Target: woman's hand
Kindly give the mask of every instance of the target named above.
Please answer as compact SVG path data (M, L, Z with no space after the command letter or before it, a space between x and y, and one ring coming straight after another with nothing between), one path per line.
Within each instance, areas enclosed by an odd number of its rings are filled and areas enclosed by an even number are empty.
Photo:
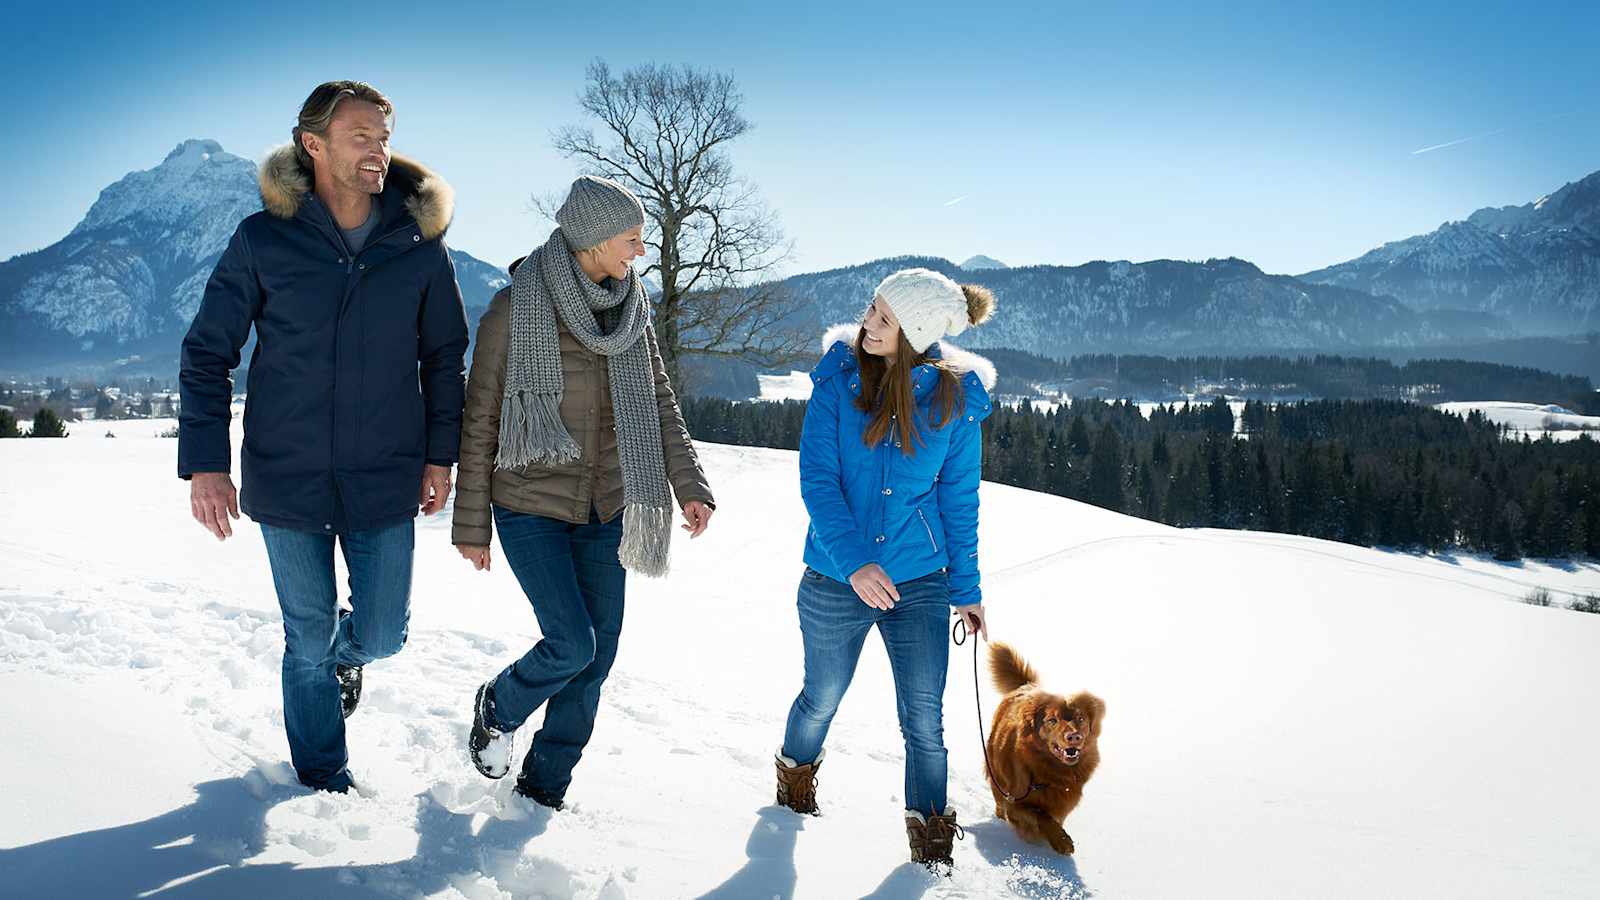
M968 634L981 635L982 639L987 642L988 637L983 607L981 603L955 607L956 612L966 627Z
M455 545L462 557L471 562L477 571L488 571L491 567L492 555L490 546L478 546L459 544Z
M899 599L898 592L893 583L879 564L870 563L863 566L850 576L850 584L862 601L871 607L882 610L890 610Z
M691 539L697 537L706 530L713 513L714 509L700 501L692 500L682 506L682 513L686 521L681 527L690 533Z

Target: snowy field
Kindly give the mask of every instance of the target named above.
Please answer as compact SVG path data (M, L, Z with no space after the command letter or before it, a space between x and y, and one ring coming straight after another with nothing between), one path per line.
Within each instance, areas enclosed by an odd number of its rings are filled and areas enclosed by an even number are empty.
M809 372L801 371L792 371L785 375L757 374L760 392L757 399L765 401L790 400L809 400L812 385Z
M1510 426L1514 431L1513 437L1527 436L1535 440L1547 434L1554 440L1571 440L1587 432L1591 438L1600 440L1600 416L1586 416L1577 414L1557 405L1541 405L1525 403L1482 401L1437 404L1435 408L1465 417L1471 410L1481 411L1490 421Z
M294 784L282 731L278 675L282 629L258 530L246 521L220 545L189 519L186 484L173 477L176 441L153 437L171 422L78 423L67 441L0 441L0 797L0 896L8 898L739 898L1096 897L1109 898L1588 897L1600 882L1600 616L1518 603L1531 589L1600 594L1600 566L1405 555L1281 535L1168 528L1053 497L985 483L981 539L992 634L1015 642L1057 690L1093 689L1108 701L1101 767L1068 825L1079 851L1069 859L1024 844L996 820L984 785L968 648L953 648L945 711L953 801L966 828L953 878L936 880L905 861L900 744L887 661L872 639L831 736L818 790L824 816L804 819L772 806L772 756L801 673L794 600L804 524L792 452L701 445L720 508L706 537L677 543L669 580L632 579L621 654L564 813L531 808L473 771L465 752L473 688L536 640L535 620L506 566L477 574L450 548L448 514L420 521L410 642L401 655L368 668L366 696L349 729L359 796L312 795ZM983 684L986 713L998 698Z

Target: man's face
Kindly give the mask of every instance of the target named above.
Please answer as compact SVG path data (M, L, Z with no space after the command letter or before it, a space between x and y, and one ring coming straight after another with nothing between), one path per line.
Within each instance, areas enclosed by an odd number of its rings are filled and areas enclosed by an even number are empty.
M389 122L379 107L369 101L347 98L339 103L325 136L309 134L303 138L307 150L313 158L319 173L325 173L337 187L354 192L376 194L382 191L391 158Z

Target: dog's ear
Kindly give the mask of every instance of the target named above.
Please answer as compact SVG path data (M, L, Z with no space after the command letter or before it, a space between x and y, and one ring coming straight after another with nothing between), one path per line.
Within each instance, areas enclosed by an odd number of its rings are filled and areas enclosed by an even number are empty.
M1088 704L1090 708L1093 721L1092 728L1094 734L1098 736L1102 722L1106 712L1106 703L1096 695L1087 695Z
M1047 712L1047 705L1036 701L1033 705L1033 713L1025 720L1024 733L1031 735L1038 735L1041 731L1043 722Z

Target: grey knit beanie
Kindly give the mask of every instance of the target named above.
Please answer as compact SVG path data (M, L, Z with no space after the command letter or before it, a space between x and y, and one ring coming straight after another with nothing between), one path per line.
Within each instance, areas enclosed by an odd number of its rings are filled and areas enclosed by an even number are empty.
M592 176L582 176L574 181L567 197L555 215L571 251L593 248L613 237L644 223L644 213L641 202L631 191L613 180Z

